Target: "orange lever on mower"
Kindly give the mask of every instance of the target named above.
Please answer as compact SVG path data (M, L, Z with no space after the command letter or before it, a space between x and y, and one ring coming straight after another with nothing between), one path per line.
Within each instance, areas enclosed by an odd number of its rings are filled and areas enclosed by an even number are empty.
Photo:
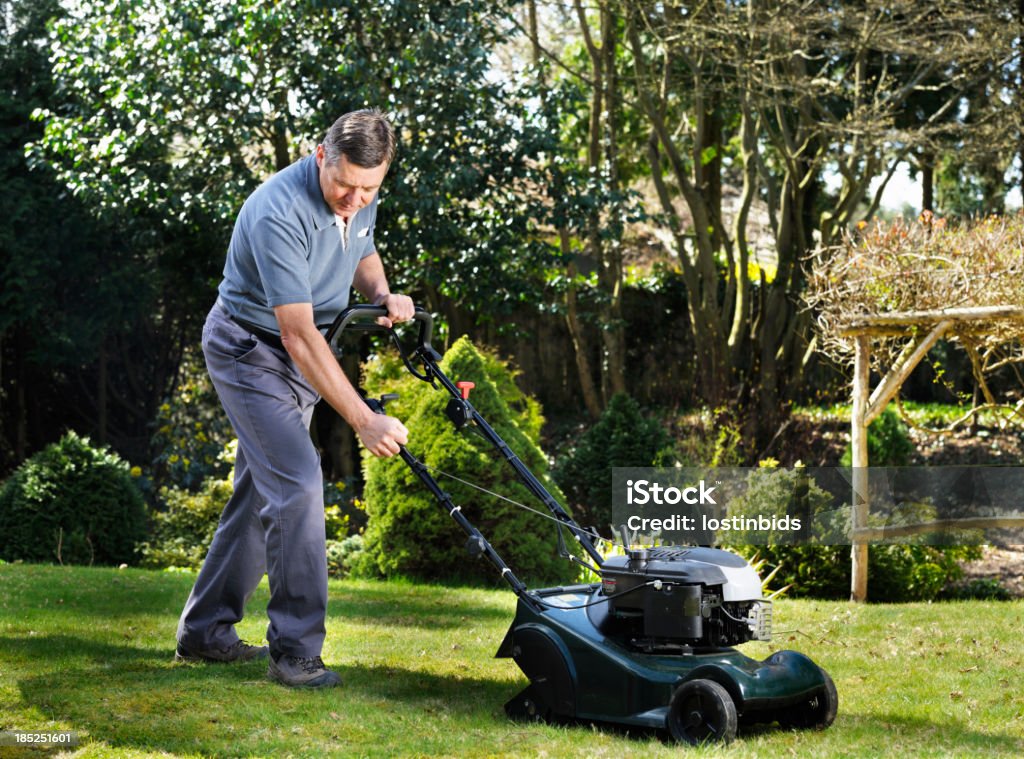
M461 391L461 397L464 401L469 399L470 390L475 387L475 383L470 381L460 381L456 383L456 387Z

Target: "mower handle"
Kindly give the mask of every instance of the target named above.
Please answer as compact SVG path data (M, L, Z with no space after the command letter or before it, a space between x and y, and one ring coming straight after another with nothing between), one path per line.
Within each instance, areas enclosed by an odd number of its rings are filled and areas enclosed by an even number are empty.
M326 331L325 338L329 344L347 328L374 331L387 332L394 328L385 327L368 320L388 316L388 309L383 306L377 306L369 304L357 304L342 311ZM430 347L433 325L433 320L431 314L421 307L416 307L414 313L413 320L419 322L419 331L417 347Z

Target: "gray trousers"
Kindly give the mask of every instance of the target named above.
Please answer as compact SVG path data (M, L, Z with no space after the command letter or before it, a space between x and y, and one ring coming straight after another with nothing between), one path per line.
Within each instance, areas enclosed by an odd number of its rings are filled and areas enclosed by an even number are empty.
M177 641L192 651L232 646L239 638L233 626L242 619L246 602L266 572L269 582L268 627L266 638L273 651L299 657L320 656L325 633L327 578L323 493L320 458L309 437L309 425L318 396L285 352L263 343L233 321L219 300L208 316L203 333L203 348L210 377L238 439L233 495L226 505L207 556L180 617Z

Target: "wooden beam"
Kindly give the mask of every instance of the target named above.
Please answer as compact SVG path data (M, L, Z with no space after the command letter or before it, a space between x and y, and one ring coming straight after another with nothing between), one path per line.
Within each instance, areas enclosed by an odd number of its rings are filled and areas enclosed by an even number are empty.
M953 320L945 320L936 325L932 331L916 343L909 344L877 387L871 394L865 411L864 422L867 426L882 413L889 402L896 394L909 375L934 345L953 324Z
M839 334L843 336L854 336L863 332L888 328L905 331L950 319L958 322L982 320L1024 320L1024 308L1017 306L985 306L987 307L955 308L936 310L886 313L865 315L853 318L838 327Z
M870 338L866 335L858 335L855 340L855 363L853 383L853 402L851 414L852 484L853 519L851 539L853 543L851 550L852 571L851 584L851 601L862 602L867 601L868 567L868 543L858 536L858 532L867 527L869 509L868 498L868 475L867 418L870 372Z
M991 529L1024 528L1024 514L1018 514L999 517L984 517L956 518L937 520L930 522L901 525L896 525L873 528L858 528L853 531L853 537L866 541L919 534L937 531Z

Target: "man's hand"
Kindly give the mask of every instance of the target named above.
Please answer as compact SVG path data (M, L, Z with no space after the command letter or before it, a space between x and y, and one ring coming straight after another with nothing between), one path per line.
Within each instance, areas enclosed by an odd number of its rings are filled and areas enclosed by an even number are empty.
M399 453L399 445L405 445L408 440L408 432L404 425L396 418L379 414L372 414L356 431L363 445L377 457L389 457Z
M382 326L390 328L396 323L412 320L415 313L415 308L413 300L409 296L398 294L389 294L378 301L377 305L386 307L389 314L385 317L378 317L376 322Z
M285 348L303 375L320 395L348 421L366 447L376 456L385 457L393 455L407 442L407 431L400 421L392 417L375 414L363 401L342 370L322 335L315 326L312 305L308 303L295 303L274 307Z

